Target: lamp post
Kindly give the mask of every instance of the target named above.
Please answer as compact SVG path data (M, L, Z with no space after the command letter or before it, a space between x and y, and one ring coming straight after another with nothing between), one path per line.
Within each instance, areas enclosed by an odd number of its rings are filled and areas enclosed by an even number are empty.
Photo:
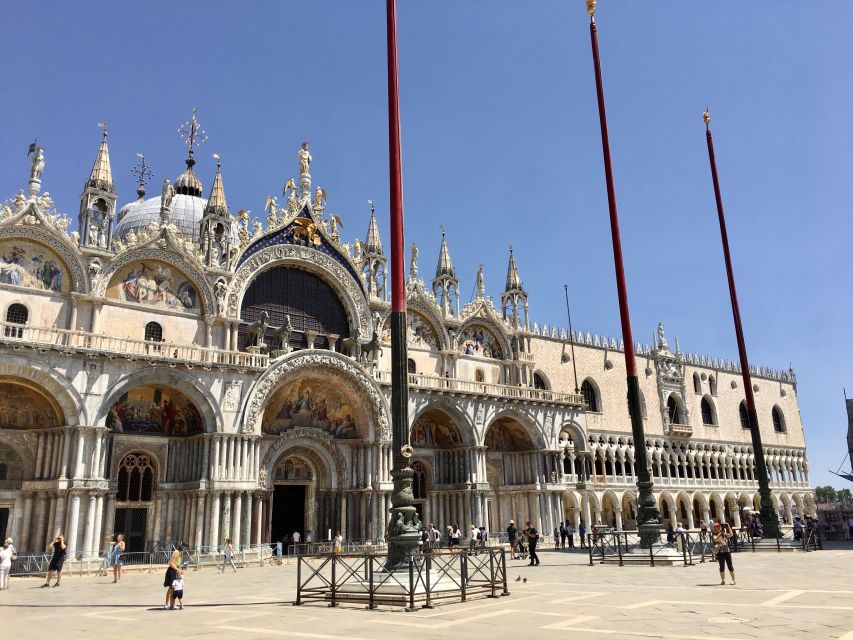
M768 475L761 437L743 331L729 247L727 230L717 170L712 136L710 128L710 116L707 108L702 117L706 126L706 139L721 236L734 323L739 355L755 464L756 474L758 478L760 501L760 517L764 534L770 537L777 537L779 531L777 514L772 501Z
M612 241L627 379L628 405L634 444L634 468L638 481L638 526L641 537L641 545L647 548L659 540L660 518L652 491L653 485L648 469L643 420L641 412L640 395L629 310L616 199L611 160L596 23L594 19L596 0L586 0L590 21L590 30L604 162Z
M393 484L391 515L388 525L388 557L384 568L390 572L408 565L409 558L417 549L419 522L417 517L412 488L414 472L408 463L413 451L409 443L406 326L406 294L404 274L404 235L398 77L396 19L396 0L386 0L389 134L390 207L392 292L390 321L392 354L391 373L391 406L393 467L391 473Z

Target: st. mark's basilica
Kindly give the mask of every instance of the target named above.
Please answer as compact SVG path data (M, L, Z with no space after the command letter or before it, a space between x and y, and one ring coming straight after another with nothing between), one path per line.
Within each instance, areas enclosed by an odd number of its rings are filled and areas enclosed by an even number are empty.
M47 190L49 151L34 145L27 165L21 165L22 189L1 206L0 237L0 537L13 536L19 552L42 550L57 530L65 531L71 556L93 556L112 533L125 533L129 552L181 541L195 548L220 545L226 537L243 546L279 540L288 532L313 530L316 540L339 530L346 538L381 540L385 534L391 488L389 304L381 226L372 210L369 219L346 218L347 229L365 224L366 237L345 242L342 218L327 211L326 192L311 176L315 168L307 142L297 149L298 174L278 197L265 196L265 224L229 207L220 164L205 191L195 159L197 121L192 117L185 171L145 198L146 166L139 170L138 199L120 206L112 176L106 131L80 196L79 223L71 233L69 218L57 212ZM622 346L616 339L530 322L522 256L509 255L499 304L492 301L482 265L470 301L461 301L448 238L442 237L434 273L423 266L412 244L407 293L409 404L415 501L424 522L503 529L510 517L550 532L561 519L630 529L636 526L636 480ZM745 512L759 506L741 374L733 362L687 353L657 325L652 344L637 346L648 457L663 522L693 527L713 516L738 525ZM754 389L775 504L783 520L814 509L794 372L755 368Z

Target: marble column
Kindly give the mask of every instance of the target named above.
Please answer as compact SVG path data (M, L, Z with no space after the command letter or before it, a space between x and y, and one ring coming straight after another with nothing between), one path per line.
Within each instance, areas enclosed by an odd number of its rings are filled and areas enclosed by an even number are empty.
M220 492L214 492L210 495L212 500L210 507L209 547L210 546L212 550L219 546L219 529L220 507Z
M221 499L222 517L222 527L220 537L224 544L224 540L228 538L232 538L231 531L232 493L230 492L224 492Z
M67 557L74 558L77 550L77 542L79 525L80 507L81 496L79 492L72 492L71 507L69 517L69 525L66 537L67 551ZM82 449L80 453L82 454Z
M84 531L83 546L82 551L85 558L91 556L94 536L95 512L97 497L91 490L88 494L88 502L86 514L86 522Z
M82 428L78 428L77 448L76 451L74 475L73 477L78 478L82 476L83 460L83 456L85 444L85 432Z
M245 496L245 500L242 531L243 531L241 543L249 547L253 542L252 537L252 525L253 503L253 496L252 492L246 492Z
M33 502L33 494L27 493L24 498L24 503L20 537L19 544L19 550L23 552L36 551L32 544L31 536L32 530Z
M169 493L168 496L166 508L164 516L165 522L165 526L164 539L167 541L174 541L173 532L174 513L175 503L175 497L173 493Z
M114 533L115 505L115 494L111 493L107 495L105 511L104 529L103 529L105 536L110 536Z

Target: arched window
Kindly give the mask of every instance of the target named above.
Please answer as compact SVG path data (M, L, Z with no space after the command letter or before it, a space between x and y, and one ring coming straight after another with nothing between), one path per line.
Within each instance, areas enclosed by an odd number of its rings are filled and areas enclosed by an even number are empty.
M416 374L417 372L416 364L414 360L410 358L408 359L407 360L407 370L409 374Z
M538 373L534 373L533 380L535 389L547 390L549 388L544 378Z
M416 461L412 466L414 472L413 485L413 492L415 500L425 500L427 497L427 485L426 481L427 475L426 469L421 461Z
M746 406L745 401L741 401L739 408L740 422L743 429L748 429L750 428L748 411Z
M5 321L10 324L25 325L28 320L28 310L24 305L16 303L9 306L7 310ZM5 326L4 333L5 337L19 338L23 338L23 328L17 327Z
M587 379L582 382L581 389L581 393L583 396L588 411L593 412L600 412L601 410L599 399L594 385Z
M716 425L716 422L713 408L708 398L703 397L701 401L701 407L702 421L704 425Z
M152 497L154 478L154 471L152 463L148 455L140 452L135 452L127 455L121 462L118 473L118 485L117 500L128 502L146 502L151 501Z
M484 371L481 369L476 369L475 372L475 381L480 383L484 382Z
M786 427L784 417L781 411L778 406L774 406L772 413L772 417L774 429L777 432L783 433L786 431Z
M671 424L683 424L683 418L681 406L676 398L675 393L669 396L667 403L668 416Z
M144 339L149 341L160 342L163 340L163 333L162 326L158 323L153 321L147 323L145 327Z
M717 384L716 379L714 375L710 375L709 378L709 386L710 392L712 396L716 396L717 394Z
M694 391L697 395L702 393L700 377L698 373L693 373L693 381Z

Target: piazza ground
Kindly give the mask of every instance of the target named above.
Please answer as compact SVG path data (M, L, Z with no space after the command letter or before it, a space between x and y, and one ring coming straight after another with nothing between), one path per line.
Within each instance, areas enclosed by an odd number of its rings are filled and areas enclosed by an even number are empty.
M358 607L290 606L295 596L295 565L244 568L236 573L220 574L210 568L186 573L185 610L163 611L162 573L126 573L120 585L113 585L110 578L66 575L60 588L40 589L40 578L13 578L10 590L0 593L0 612L6 637L21 640L51 636L67 639L107 637L138 638L192 637L215 638L301 638L325 640L412 638L570 637L574 640L599 637L712 639L799 638L853 640L853 545L813 553L741 553L734 556L738 585L720 586L716 565L706 563L688 567L641 567L589 566L585 554L542 551L542 567L529 569L523 561L509 561L511 597L484 599L409 613L386 609L370 612Z

